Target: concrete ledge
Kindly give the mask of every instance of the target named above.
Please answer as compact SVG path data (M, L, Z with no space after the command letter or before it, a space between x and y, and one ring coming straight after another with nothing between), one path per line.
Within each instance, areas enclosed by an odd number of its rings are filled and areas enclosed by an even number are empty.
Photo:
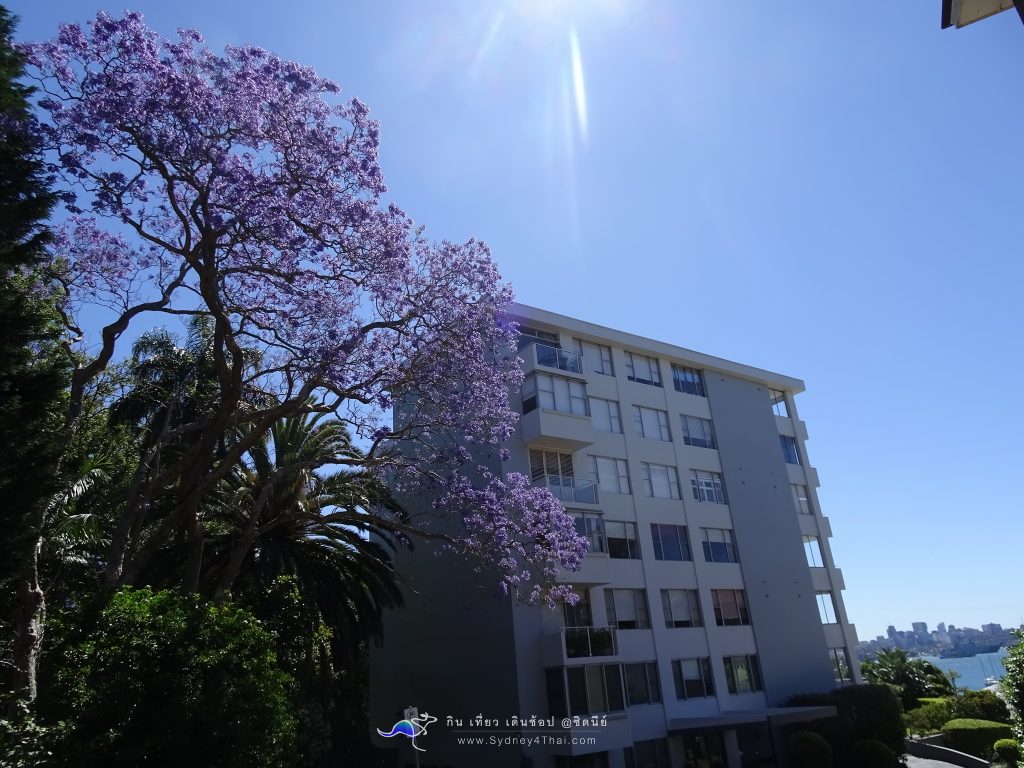
M989 768L990 764L988 761L932 743L910 739L906 739L905 744L907 753L917 757L945 762L966 768Z

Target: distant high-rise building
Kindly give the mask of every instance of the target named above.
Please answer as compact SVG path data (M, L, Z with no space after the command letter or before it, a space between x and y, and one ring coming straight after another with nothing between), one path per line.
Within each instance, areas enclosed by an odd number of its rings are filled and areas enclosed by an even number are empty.
M981 627L982 632L993 635L1002 633L1003 629L1001 624L995 623L989 623L987 624L983 624Z
M948 634L945 623L940 622L937 627L937 631L940 637L944 637Z
M928 628L926 622L912 622L912 632L920 639L928 639Z
M896 640L897 636L897 631L893 625L889 625L887 628L887 637L891 640Z

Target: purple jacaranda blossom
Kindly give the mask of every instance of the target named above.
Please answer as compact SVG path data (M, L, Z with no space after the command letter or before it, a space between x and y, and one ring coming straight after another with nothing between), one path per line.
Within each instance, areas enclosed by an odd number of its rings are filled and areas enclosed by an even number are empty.
M71 215L57 233L54 252L71 305L96 302L115 311L99 352L90 356L74 382L80 388L112 360L117 339L141 311L204 314L215 322L222 412L198 425L186 475L164 477L168 489L184 498L168 519L171 524L195 514L196 493L212 488L234 456L214 452L209 430L248 424L261 428L275 416L315 411L333 412L370 445L359 466L389 479L400 494L430 494L435 518L460 521L447 546L497 571L502 589L523 599L551 601L572 594L555 580L560 568L577 569L586 544L557 500L519 475L495 476L484 458L499 456L518 418L509 405L509 392L521 383L513 330L500 309L513 299L482 241L432 243L403 210L380 201L386 189L378 161L379 127L361 101L340 98L340 87L310 69L253 46L232 46L219 56L206 48L198 32L183 29L174 40L161 39L134 12L117 19L101 12L88 26L63 25L54 40L21 46L37 84L41 134ZM232 412L245 390L274 395L274 408ZM258 366L237 364L242 347L258 351ZM398 414L397 427L387 424L391 407ZM430 533L429 519L416 523Z

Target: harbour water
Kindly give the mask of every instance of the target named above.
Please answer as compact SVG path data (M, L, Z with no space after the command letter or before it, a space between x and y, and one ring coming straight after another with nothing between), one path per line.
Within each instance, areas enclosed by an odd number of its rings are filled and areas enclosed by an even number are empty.
M1008 652L1005 648L996 652L961 658L942 658L934 656L921 656L945 672L954 670L960 674L956 681L957 687L975 690L979 690L987 687L986 678L992 677L998 680L1006 673L1002 663Z

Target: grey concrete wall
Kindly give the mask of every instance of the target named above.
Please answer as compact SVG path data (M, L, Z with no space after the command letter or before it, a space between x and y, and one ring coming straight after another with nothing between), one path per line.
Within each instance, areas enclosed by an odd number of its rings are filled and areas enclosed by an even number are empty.
M794 512L790 483L766 386L716 372L706 371L706 389L718 440L720 457L753 627L769 705L778 705L790 695L812 691L828 691L835 686L824 632L815 600L815 592L805 558L798 518Z

